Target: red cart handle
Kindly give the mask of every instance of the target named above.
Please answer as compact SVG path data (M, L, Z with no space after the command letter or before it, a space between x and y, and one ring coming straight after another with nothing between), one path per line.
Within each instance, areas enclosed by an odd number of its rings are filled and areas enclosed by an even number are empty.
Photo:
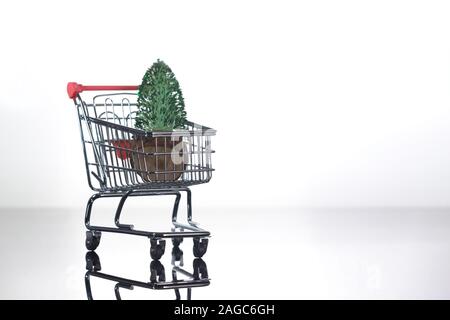
M138 90L140 86L134 86L130 85L126 86L84 86L75 82L69 82L67 85L67 91L69 98L74 99L77 95L78 94L84 91L95 91L120 90Z

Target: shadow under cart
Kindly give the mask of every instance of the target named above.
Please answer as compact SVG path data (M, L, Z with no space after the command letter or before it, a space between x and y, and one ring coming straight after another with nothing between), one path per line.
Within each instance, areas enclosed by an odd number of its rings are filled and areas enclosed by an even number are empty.
M186 270L184 265L183 256L183 252L178 245L174 245L172 250L171 273L171 280L166 277L166 269L162 263L158 260L152 260L150 263L150 277L149 281L141 281L127 278L107 273L101 272L101 266L100 259L96 252L90 250L86 254L86 261L85 286L88 300L93 300L91 278L97 278L113 282L115 282L114 291L116 300L122 300L120 289L132 290L136 287L154 290L174 290L176 300L182 300L181 289L187 289L186 300L192 300L192 288L210 286L206 262L200 258L194 258L192 262L192 272Z

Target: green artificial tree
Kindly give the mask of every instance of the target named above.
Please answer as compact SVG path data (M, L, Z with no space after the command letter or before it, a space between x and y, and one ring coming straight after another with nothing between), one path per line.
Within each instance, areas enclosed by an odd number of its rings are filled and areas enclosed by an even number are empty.
M178 128L184 128L186 121L186 114L183 96L178 82L169 66L162 61L158 59L147 71L144 76L138 92L138 110L136 116L136 127L148 131L171 131Z

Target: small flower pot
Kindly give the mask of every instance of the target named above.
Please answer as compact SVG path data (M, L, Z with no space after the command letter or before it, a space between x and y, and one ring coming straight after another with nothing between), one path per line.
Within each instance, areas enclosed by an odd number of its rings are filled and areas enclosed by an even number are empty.
M150 182L161 182L178 180L182 174L185 166L185 157L187 153L181 137L161 137L155 138L152 137L148 138L139 138L134 141L132 149L137 152L132 152L130 158L130 162L133 169L137 170L138 175L145 181Z

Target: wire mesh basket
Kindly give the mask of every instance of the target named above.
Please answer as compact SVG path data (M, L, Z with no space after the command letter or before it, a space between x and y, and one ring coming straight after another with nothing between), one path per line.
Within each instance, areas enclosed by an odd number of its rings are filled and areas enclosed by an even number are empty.
M69 96L74 99L78 112L86 169L89 185L94 191L117 191L133 189L167 189L205 183L211 179L213 169L210 155L215 152L211 148L211 137L215 135L216 130L187 121L184 128L168 132L158 131L147 132L134 127L137 108L137 94L123 91L138 89L133 86L108 87L102 86L83 86L73 83L71 92L69 87ZM95 91L90 95L81 97L80 91ZM114 92L103 93L95 92L102 90L114 90Z

